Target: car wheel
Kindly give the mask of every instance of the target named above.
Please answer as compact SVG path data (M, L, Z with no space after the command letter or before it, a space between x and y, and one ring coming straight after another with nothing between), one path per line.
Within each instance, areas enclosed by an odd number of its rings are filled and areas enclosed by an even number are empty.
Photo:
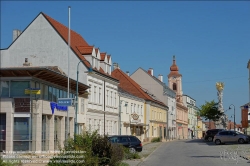
M216 139L215 142L216 145L220 145L221 143L222 142L218 139Z
M238 141L238 143L243 144L245 142L244 139L240 138Z
M213 138L212 137L208 137L208 141L211 142L213 141Z
M130 153L135 153L136 152L135 148L129 148Z

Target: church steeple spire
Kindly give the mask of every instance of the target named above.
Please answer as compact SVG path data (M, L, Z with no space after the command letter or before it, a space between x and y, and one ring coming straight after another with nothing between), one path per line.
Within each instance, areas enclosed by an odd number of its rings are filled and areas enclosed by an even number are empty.
M170 68L170 75L169 73L168 77L175 76L180 76L179 71L178 73L179 70L177 64L176 66L176 62L175 55L173 55L173 63L171 67Z

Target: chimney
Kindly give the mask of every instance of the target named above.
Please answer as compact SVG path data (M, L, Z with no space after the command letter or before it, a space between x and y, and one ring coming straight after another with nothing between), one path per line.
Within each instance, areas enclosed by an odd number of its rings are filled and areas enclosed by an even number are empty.
M153 76L153 68L149 68L148 73Z
M118 69L119 69L119 67L118 63L115 63L114 61L113 66L113 70Z
M126 71L127 75L130 76L130 75L129 71Z
M158 78L162 83L163 81L163 75L159 74L158 77Z
M28 62L28 58L25 58L25 63L23 63L23 66L33 66L31 65L33 64Z
M13 41L17 39L16 38L21 34L21 31L16 29L14 30L13 31Z

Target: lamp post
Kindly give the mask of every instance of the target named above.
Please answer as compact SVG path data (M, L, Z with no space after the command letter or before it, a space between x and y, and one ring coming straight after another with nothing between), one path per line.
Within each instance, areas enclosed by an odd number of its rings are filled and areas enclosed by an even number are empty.
M230 110L232 105L234 108L234 132L235 130L235 107L232 103L229 107Z
M75 129L74 127L75 136L78 132L78 126L77 121L78 107L78 79L79 69L79 65L82 61L83 64L83 61L88 61L86 60L82 60L78 62L77 67L77 75L76 90L76 94L75 109ZM92 67L89 67L88 69L88 73L92 73Z

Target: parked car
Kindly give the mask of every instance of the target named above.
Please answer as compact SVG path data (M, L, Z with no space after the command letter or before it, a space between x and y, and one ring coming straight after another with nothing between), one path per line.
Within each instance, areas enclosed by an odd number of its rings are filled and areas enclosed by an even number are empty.
M215 135L219 132L225 130L223 129L209 129L211 130L207 130L205 133L204 139L210 142L212 142L214 138Z
M129 149L131 153L135 153L137 150L137 152L141 152L143 147L142 148L142 144L141 142L137 137L128 135L116 135L112 136L109 136L109 141L112 143L116 143L121 144L125 147L129 148Z
M218 145L222 143L237 142L241 144L246 143L248 143L250 138L249 137L249 136L236 131L220 131L222 132L218 132L214 137L214 142L217 146Z

